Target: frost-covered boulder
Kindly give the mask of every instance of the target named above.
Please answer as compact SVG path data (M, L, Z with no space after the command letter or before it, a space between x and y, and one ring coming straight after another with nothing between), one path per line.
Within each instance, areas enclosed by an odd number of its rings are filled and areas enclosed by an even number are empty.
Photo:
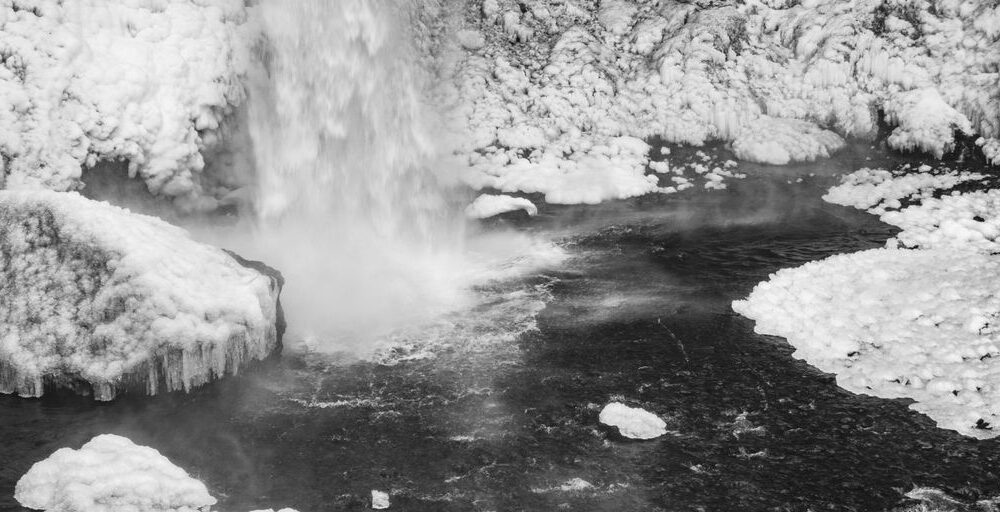
M819 158L825 158L844 146L844 140L835 133L821 128L810 122L792 119L781 119L765 116L751 123L737 135L732 144L733 153L742 160L775 165L785 165L792 162L813 161Z
M49 457L35 464L16 483L15 498L23 507L52 512L208 512L217 501L202 482L193 478L153 448L137 445L127 438L108 433L93 438L78 450L67 448L59 449ZM298 512L290 508L283 508L277 512ZM273 508L253 512L274 512Z
M189 512L206 511L218 501L210 495L206 486L172 463L155 449L137 445L126 438L114 435L99 435L77 450L62 447L48 458L35 464L16 484L15 498L22 506L33 509L56 512L113 512L136 511L161 512Z
M605 406L599 414L599 421L605 425L617 428L621 435L628 438L645 440L663 436L666 432L666 423L656 415L643 409L630 407L618 402L612 402Z
M188 389L236 372L250 361L263 359L279 350L282 324L279 300L281 276L259 264L252 265L216 248L193 241L185 231L160 220L87 199L75 193L0 191L0 392L38 398L48 386L68 387L103 400L111 400L121 391L132 390L150 393Z

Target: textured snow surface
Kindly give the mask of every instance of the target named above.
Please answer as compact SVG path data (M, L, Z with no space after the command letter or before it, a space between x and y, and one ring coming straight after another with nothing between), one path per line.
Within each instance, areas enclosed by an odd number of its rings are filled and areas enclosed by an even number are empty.
M137 445L126 438L114 435L99 435L77 450L62 448L46 459L37 463L16 483L15 498L23 507L54 512L191 512L206 511L216 502L203 483L193 478L154 449Z
M460 34L438 51L435 63L446 83L437 93L436 104L447 105L457 136L454 152L474 168L468 183L504 191L545 192L547 201L584 202L663 191L642 172L650 157L641 147L613 151L621 138L661 137L665 141L698 145L710 140L730 141L742 159L778 164L824 157L841 146L843 137L874 137L880 111L893 129L888 141L892 147L941 155L955 147L954 133L978 134L984 153L1000 163L1000 73L1000 7L993 2L836 0L797 2L755 0L744 2L490 0L480 12L461 0L454 0L428 10L427 17L444 17L437 24ZM586 193L567 193L576 186L588 189ZM470 30L477 35L475 44L468 44Z
M466 209L466 215L471 218L486 218L512 211L523 210L530 215L535 216L538 212L537 207L529 200L525 198L520 198L507 195L495 195L483 194L476 198Z
M634 439L652 439L666 434L666 423L654 414L641 408L633 408L618 402L612 402L605 406L599 414L599 421L605 425L617 427L622 436Z
M961 183L983 179L983 175L976 173L947 171L936 173L930 173L930 166L923 166L915 172L894 173L888 170L864 168L843 177L841 184L831 188L823 198L827 202L867 210L872 213L879 214L883 213L888 209L901 209L903 199L914 200L931 198L935 190L950 189Z
M926 166L910 174L897 174L877 169L864 169L847 176L824 197L827 201L864 208L903 230L885 248L837 256L773 274L757 286L746 300L733 302L733 310L756 321L755 332L785 337L796 350L795 355L824 371L837 374L838 384L851 391L889 398L909 398L917 401L910 407L931 417L939 426L982 439L998 435L992 429L1000 427L1000 329L1000 256L994 255L1000 251L1000 191L954 192L935 199L933 191L983 177L975 174L950 172L931 174ZM901 198L915 204L902 207Z
M108 400L125 388L137 388L151 394L164 390L186 390L221 376L236 373L242 364L271 355L278 343L276 329L278 284L271 278L241 265L225 251L192 241L185 231L157 219L86 199L73 192L29 191L0 191L0 304L0 392L40 397L45 383L75 387L86 382L97 399Z
M1000 257L957 250L932 250L876 249L853 254L840 255L772 274L768 280L756 286L746 301L734 301L733 310L756 321L755 332L785 337L796 348L795 355L826 372L836 373L838 384L849 391L887 398L909 398L917 401L910 407L931 417L939 426L982 439L998 435L985 427L1000 424L1000 326Z
M219 140L223 119L245 96L241 78L247 65L247 38L239 32L248 17L243 0L76 0L69 2L50 0L17 1L5 0L0 1L0 94L6 107L0 111L0 149L7 188L48 188L62 191L78 188L82 165L92 165L98 160L128 159L131 173L144 180L154 193L191 198L210 192L213 184L200 180L205 164L202 151Z
M829 157L831 153L843 147L844 143L843 139L835 133L820 128L811 122L791 119L777 119L766 116L762 117L752 122L737 135L732 144L733 151L737 158L748 161L776 165L784 165L792 162L813 161L819 158Z

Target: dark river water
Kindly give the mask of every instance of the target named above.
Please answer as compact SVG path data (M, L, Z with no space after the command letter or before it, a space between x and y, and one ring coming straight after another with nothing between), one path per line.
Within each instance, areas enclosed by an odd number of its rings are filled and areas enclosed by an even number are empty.
M781 339L753 334L752 322L733 313L729 305L776 270L835 254L880 246L893 232L869 214L825 203L819 197L842 174L886 157L852 146L832 161L783 168L740 166L749 178L729 181L729 190L688 192L584 207L545 206L537 218L494 221L558 240L570 257L557 267L483 287L484 303L442 328L429 330L377 363L294 352L243 375L194 392L147 399L127 398L106 405L61 395L34 401L0 396L0 510L20 510L12 496L16 481L32 464L64 446L78 447L98 433L116 433L157 449L206 484L225 512L284 506L310 511L367 509L372 488L390 492L394 511L752 511L889 510L914 503L902 495L916 486L939 488L966 504L1000 494L1000 443L964 438L907 409L907 403L851 394L836 387L832 378L791 357L791 348ZM599 408L613 399L643 407L665 418L670 434L652 441L628 441L597 424ZM537 309L537 329L516 336L526 320ZM586 480L588 488L562 487L573 479Z

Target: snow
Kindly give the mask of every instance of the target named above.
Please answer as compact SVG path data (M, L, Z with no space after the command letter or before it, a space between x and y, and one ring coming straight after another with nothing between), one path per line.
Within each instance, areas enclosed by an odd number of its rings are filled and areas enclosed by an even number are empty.
M41 396L46 384L71 387L85 393L89 389L97 400L109 400L125 389L140 389L149 394L188 389L236 372L248 362L265 358L278 348L277 299L280 285L277 280L244 266L225 251L192 241L185 231L157 219L89 200L73 192L31 191L0 191L0 281L5 293L0 296L0 392L29 397Z
M630 407L618 402L613 402L606 405L599 414L599 420L602 424L618 428L621 435L628 438L645 440L663 436L666 432L666 423L654 414L643 409Z
M780 119L764 116L751 123L738 134L732 143L732 149L737 158L745 161L775 165L785 165L792 162L813 161L820 157L824 158L843 147L844 141L840 136L828 130L823 130L812 122L790 119Z
M984 155L1000 162L1000 77L994 72L1000 49L995 43L1000 26L999 7L986 2L968 3L947 2L932 9L904 2L883 3L864 0L668 2L559 2L492 0L481 18L451 4L464 4L454 0L426 15L446 18L445 30L473 30L483 35L486 43L474 52L440 50L431 55L442 85L432 93L432 102L443 107L455 137L449 137L456 160L472 168L464 178L472 187L545 194L548 202L590 202L677 190L659 187L640 172L650 162L649 152L631 152L609 159L607 149L622 137L699 145L714 140L729 141L741 159L777 165L825 157L841 147L846 137L875 138L880 111L893 130L887 141L894 148L943 155L955 147L955 133L978 134ZM530 29L531 37L512 37L509 25L516 23L517 31Z
M46 459L37 463L16 483L15 498L23 507L54 512L129 512L133 511L188 512L206 511L216 502L203 483L193 478L154 449L137 445L122 436L98 435L77 450L62 448Z
M995 377L1000 371L1000 330L996 330L1000 309L1000 258L986 254L944 249L919 250L879 249L838 256L777 272L755 287L746 300L733 302L734 311L755 320L757 333L784 337L796 348L794 355L825 372L836 373L838 385L853 392L888 398L908 398L916 401L910 408L930 416L939 426L982 439L1000 434L976 426L980 421L1000 426L1000 388Z
M889 209L897 209L901 207L901 200L906 199L914 200L931 198L935 190L952 188L961 183L980 180L985 176L977 173L945 171L932 174L930 166L925 166L913 172L894 173L884 169L863 168L843 177L840 185L831 188L823 198L827 202L867 210L871 213L880 214Z
M483 194L476 198L466 209L466 215L471 218L485 219L503 213L520 210L524 210L528 215L533 216L539 212L537 208L529 199L503 195L495 195Z
M733 302L733 310L756 321L755 332L785 337L796 350L794 355L837 377L838 385L853 392L888 398L907 398L916 401L910 407L930 417L941 427L979 438L996 437L1000 413L1000 386L995 385L1000 369L1000 285L1000 243L1000 191L991 190L933 196L935 191L983 177L977 174L946 171L933 174L927 165L913 172L900 174L878 169L863 169L849 175L824 197L829 201L866 209L902 230L881 249L839 255L791 269L780 270L755 287L747 299Z
M241 31L248 18L243 0L202 1L198 0L78 0L70 2L39 0L26 9L21 2L5 2L0 8L0 47L5 58L0 69L0 95L7 106L0 114L0 153L5 157L6 188L44 188L62 191L80 188L81 167L102 160L128 160L130 174L144 180L153 193L192 200L211 193L216 183L203 179L206 163L203 155L224 137L226 118L244 97L242 81L248 52L236 51L247 43Z
M16 482L15 499L26 508L56 512L207 512L217 502L203 483L193 478L153 448L137 445L125 437L109 434L97 435L78 450L67 448L59 449L46 459L36 463ZM283 508L277 512L298 512L290 508ZM253 512L275 512L272 508Z
M388 493L382 491L376 490L371 490L371 508L377 510L384 510L390 508L390 497Z

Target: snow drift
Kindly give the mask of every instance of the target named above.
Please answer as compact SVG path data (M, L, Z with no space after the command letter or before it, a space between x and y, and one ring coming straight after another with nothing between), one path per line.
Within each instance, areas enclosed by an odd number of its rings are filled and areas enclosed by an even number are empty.
M185 231L151 217L85 199L76 193L0 191L0 392L38 398L47 386L59 386L92 393L97 400L112 400L119 392L135 389L152 395L162 391L187 390L225 375L233 374L250 361L263 359L279 349L283 324L278 297L282 282L278 272L191 240Z

